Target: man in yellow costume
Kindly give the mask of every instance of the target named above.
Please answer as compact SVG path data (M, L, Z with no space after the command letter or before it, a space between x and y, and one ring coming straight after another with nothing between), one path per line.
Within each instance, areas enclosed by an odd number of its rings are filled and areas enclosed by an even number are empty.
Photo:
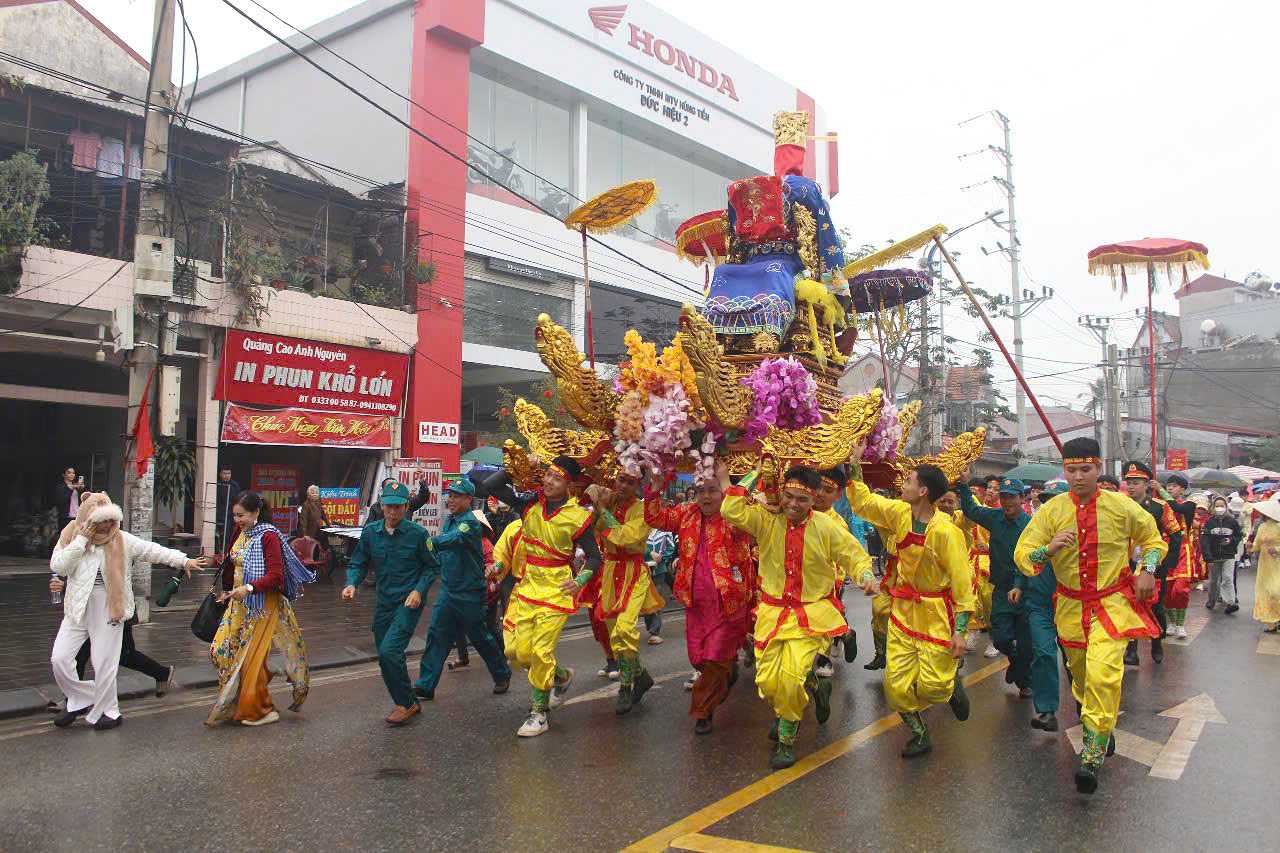
M1158 637L1159 629L1145 601L1156 589L1156 570L1168 547L1149 512L1128 497L1098 488L1101 467L1099 443L1089 438L1076 438L1063 444L1064 475L1071 490L1044 503L1019 538L1015 551L1017 568L1032 577L1050 564L1056 578L1055 625L1066 654L1073 694L1081 709L1084 743L1075 777L1077 791L1091 794L1097 789L1098 771L1114 745L1113 734L1119 708L1124 671L1123 660L1126 644L1130 639ZM1132 547L1142 550L1136 580L1128 559Z
M520 611L521 604L517 594L520 590L520 584L524 577L526 566L526 553L523 541L523 523L519 518L507 524L492 551L493 563L491 573L493 582L501 583L509 574L515 581L504 615L501 628L504 649L509 659L515 659L514 634Z
M603 562L600 586L601 612L609 632L610 645L620 669L620 687L615 706L617 715L627 714L653 685L653 679L640 662L638 621L641 616L658 611L665 602L653 586L649 569L644 560L646 543L651 529L645 521L643 500L639 497L643 482L640 477L621 469L615 477L615 491L589 488L594 504L601 508L597 531Z
M513 489L508 472L500 471L485 482L483 491L512 507L521 517L520 543L524 550L524 576L512 596L515 613L507 615L512 624L506 648L507 655L520 666L528 670L532 696L530 712L517 733L521 737L535 737L548 731L550 710L562 705L575 671L558 666L555 653L559 636L569 616L576 612L575 595L600 567L600 555L591 528L595 516L568 493L571 481L581 477L581 468L572 457L558 456L547 466L539 491L520 494ZM576 548L581 548L587 560L576 578L571 568Z
M861 464L851 461L848 499L852 510L889 534L897 560L893 584L888 589L892 601L887 642L887 662L884 687L888 705L899 713L913 733L900 754L908 758L927 754L933 746L921 713L930 706L946 701L959 721L969 719L969 701L958 675L959 660L965 653L965 631L975 605L972 570L963 534L946 513L937 511L934 505L950 488L943 470L924 463L906 476L900 491L900 501L874 495L862 480ZM858 446L851 459L862 459L862 447Z
M847 530L827 516L813 511L814 500L822 479L816 470L796 465L785 473L780 499L781 513L774 513L748 496L758 473L749 474L736 486L731 486L723 462L716 469L725 496L720 511L725 520L755 537L760 549L759 572L760 596L754 628L754 646L756 650L756 684L759 695L771 704L776 716L769 738L777 740L769 765L776 770L795 764L794 743L810 690L814 693L816 719L821 723L830 717L831 680L812 674L814 661L833 639L849 630L835 599L835 582L840 573L855 578L868 594L875 585L869 557L860 547L851 550Z

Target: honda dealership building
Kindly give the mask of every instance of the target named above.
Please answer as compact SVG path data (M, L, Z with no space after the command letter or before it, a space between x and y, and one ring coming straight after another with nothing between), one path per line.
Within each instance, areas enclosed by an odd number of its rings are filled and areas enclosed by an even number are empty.
M823 113L809 96L647 2L593 5L573 0L370 0L309 29L311 35L388 87L379 84L297 35L292 42L305 55L410 126L410 131L278 44L202 79L194 100L193 115L342 171L316 170L327 180L353 192L403 182L408 206L406 229L435 275L422 275L413 305L418 331L405 408L404 455L440 457L446 470L456 470L458 455L495 430L499 388L523 392L543 374L531 334L535 317L544 311L583 340L585 321L580 237L557 221L585 199L629 179L655 179L660 198L634 225L602 239L618 253L593 244L590 252L596 358L617 362L625 329L633 327L663 343L673 333L679 302L701 300L703 273L677 258L671 245L677 224L694 214L724 207L728 181L773 170L772 114L779 110L808 110L816 137L830 134ZM839 191L835 141L829 138L809 144L805 170L833 196Z

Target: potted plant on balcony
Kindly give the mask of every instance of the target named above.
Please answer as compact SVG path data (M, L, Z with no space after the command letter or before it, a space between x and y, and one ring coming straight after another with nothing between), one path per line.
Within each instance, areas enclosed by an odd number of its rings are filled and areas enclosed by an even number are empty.
M27 152L19 152L0 163L0 294L12 293L19 287L22 273L22 262L28 245L44 241L51 224L40 216L40 208L50 195L47 168Z

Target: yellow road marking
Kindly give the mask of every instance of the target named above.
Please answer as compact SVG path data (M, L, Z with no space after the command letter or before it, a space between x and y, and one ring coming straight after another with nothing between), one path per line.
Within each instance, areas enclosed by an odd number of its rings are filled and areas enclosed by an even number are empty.
M693 833L673 839L671 847L681 850L695 851L695 853L807 853L796 848L788 848L710 836L699 833Z
M895 713L885 716L863 728L800 759L791 768L775 772L624 848L624 853L659 853L669 848L675 839L697 834L737 812L807 775L875 738L901 725L901 717ZM964 678L965 686L973 686L1008 667L1008 659L1001 659Z

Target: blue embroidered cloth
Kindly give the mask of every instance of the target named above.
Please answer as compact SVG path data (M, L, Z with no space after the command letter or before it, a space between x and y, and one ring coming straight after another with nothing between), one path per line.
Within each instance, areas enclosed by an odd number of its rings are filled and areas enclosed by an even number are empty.
M287 544L284 536L275 526L268 523L259 523L244 534L248 540L245 550L243 574L245 583L252 584L265 576L266 570L261 536L268 531L273 531L279 536L284 563L285 597L291 601L296 600L302 593L302 585L316 581L316 573L307 568ZM251 614L260 612L265 604L265 593L255 592L247 598L246 605Z

